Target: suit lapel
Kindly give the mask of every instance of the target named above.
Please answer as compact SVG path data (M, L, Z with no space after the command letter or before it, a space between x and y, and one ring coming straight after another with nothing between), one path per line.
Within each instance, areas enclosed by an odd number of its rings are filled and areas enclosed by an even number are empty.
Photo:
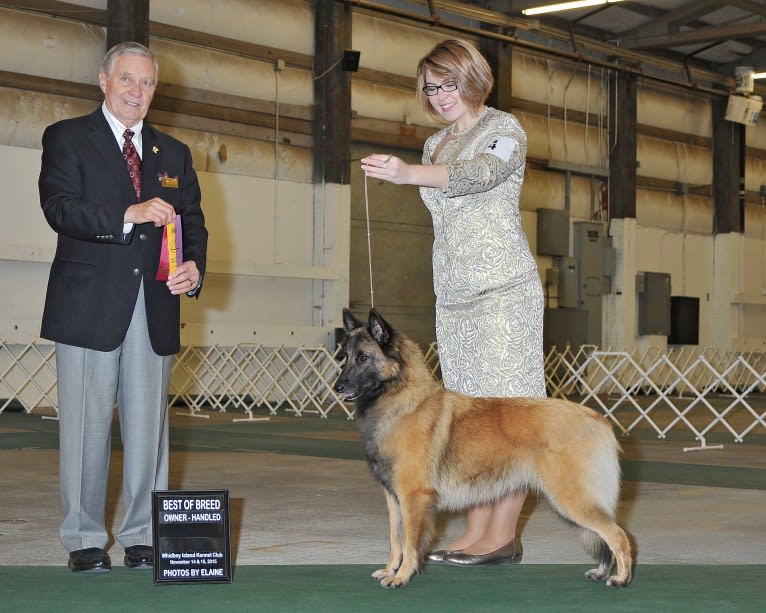
M161 155L161 151L157 145L157 140L155 131L144 122L142 132L142 201L157 195L159 186L158 177L159 160Z
M109 173L113 176L126 194L135 197L135 192L126 168L125 161L115 139L111 129L104 116L100 106L91 116L89 139L104 161Z

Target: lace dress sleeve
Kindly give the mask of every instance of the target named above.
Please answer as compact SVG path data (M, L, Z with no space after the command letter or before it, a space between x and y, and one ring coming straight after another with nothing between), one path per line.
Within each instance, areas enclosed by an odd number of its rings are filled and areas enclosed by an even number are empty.
M477 136L474 155L467 159L457 160L446 165L448 176L448 186L444 193L447 197L451 197L488 191L508 179L510 175L524 165L526 156L526 139L524 133L506 129L498 130L498 126L491 126L485 134Z

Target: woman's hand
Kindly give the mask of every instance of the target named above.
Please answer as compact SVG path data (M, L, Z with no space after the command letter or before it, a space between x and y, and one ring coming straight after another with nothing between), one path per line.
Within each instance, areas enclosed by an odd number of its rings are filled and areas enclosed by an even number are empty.
M404 184L438 188L445 191L448 184L448 174L445 166L440 164L431 164L425 165L409 164L396 156L381 154L373 154L361 159L361 167L366 176L377 179L381 179L396 184Z
M396 184L402 184L409 183L409 173L410 165L399 158L392 155L378 154L373 154L361 159L361 168L367 176L377 179L381 179Z

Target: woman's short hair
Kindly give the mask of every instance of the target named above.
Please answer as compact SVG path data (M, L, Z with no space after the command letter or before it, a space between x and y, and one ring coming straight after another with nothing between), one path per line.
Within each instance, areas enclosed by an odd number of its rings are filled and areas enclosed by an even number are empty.
M494 82L490 66L481 53L469 42L459 39L448 39L438 44L424 57L420 61L417 68L417 100L423 110L431 117L437 119L441 117L431 104L422 89L426 84L426 72L430 70L433 75L443 79L456 78L460 95L471 110L476 110L483 105L492 89Z
M139 43L133 41L129 41L116 44L107 52L100 67L99 72L103 72L107 77L111 73L115 60L122 55L135 55L149 58L153 62L155 71L155 80L159 79L159 67L156 58L150 49Z

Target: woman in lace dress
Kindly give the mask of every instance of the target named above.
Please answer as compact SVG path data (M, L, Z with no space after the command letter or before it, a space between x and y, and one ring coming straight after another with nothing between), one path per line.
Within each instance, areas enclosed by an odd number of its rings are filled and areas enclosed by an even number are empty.
M419 186L423 201L431 213L434 231L433 272L436 301L436 332L444 386L471 396L546 396L543 363L543 292L536 265L520 222L519 201L525 169L526 135L514 115L484 106L493 84L490 67L482 55L466 40L446 40L436 46L417 66L418 100L426 112L451 124L426 140L421 165L408 164L394 156L374 154L362 159L362 170L371 178ZM462 565L520 562L522 554L516 526L527 493L522 491L486 506L469 509L465 533L449 545L428 555L429 562Z

